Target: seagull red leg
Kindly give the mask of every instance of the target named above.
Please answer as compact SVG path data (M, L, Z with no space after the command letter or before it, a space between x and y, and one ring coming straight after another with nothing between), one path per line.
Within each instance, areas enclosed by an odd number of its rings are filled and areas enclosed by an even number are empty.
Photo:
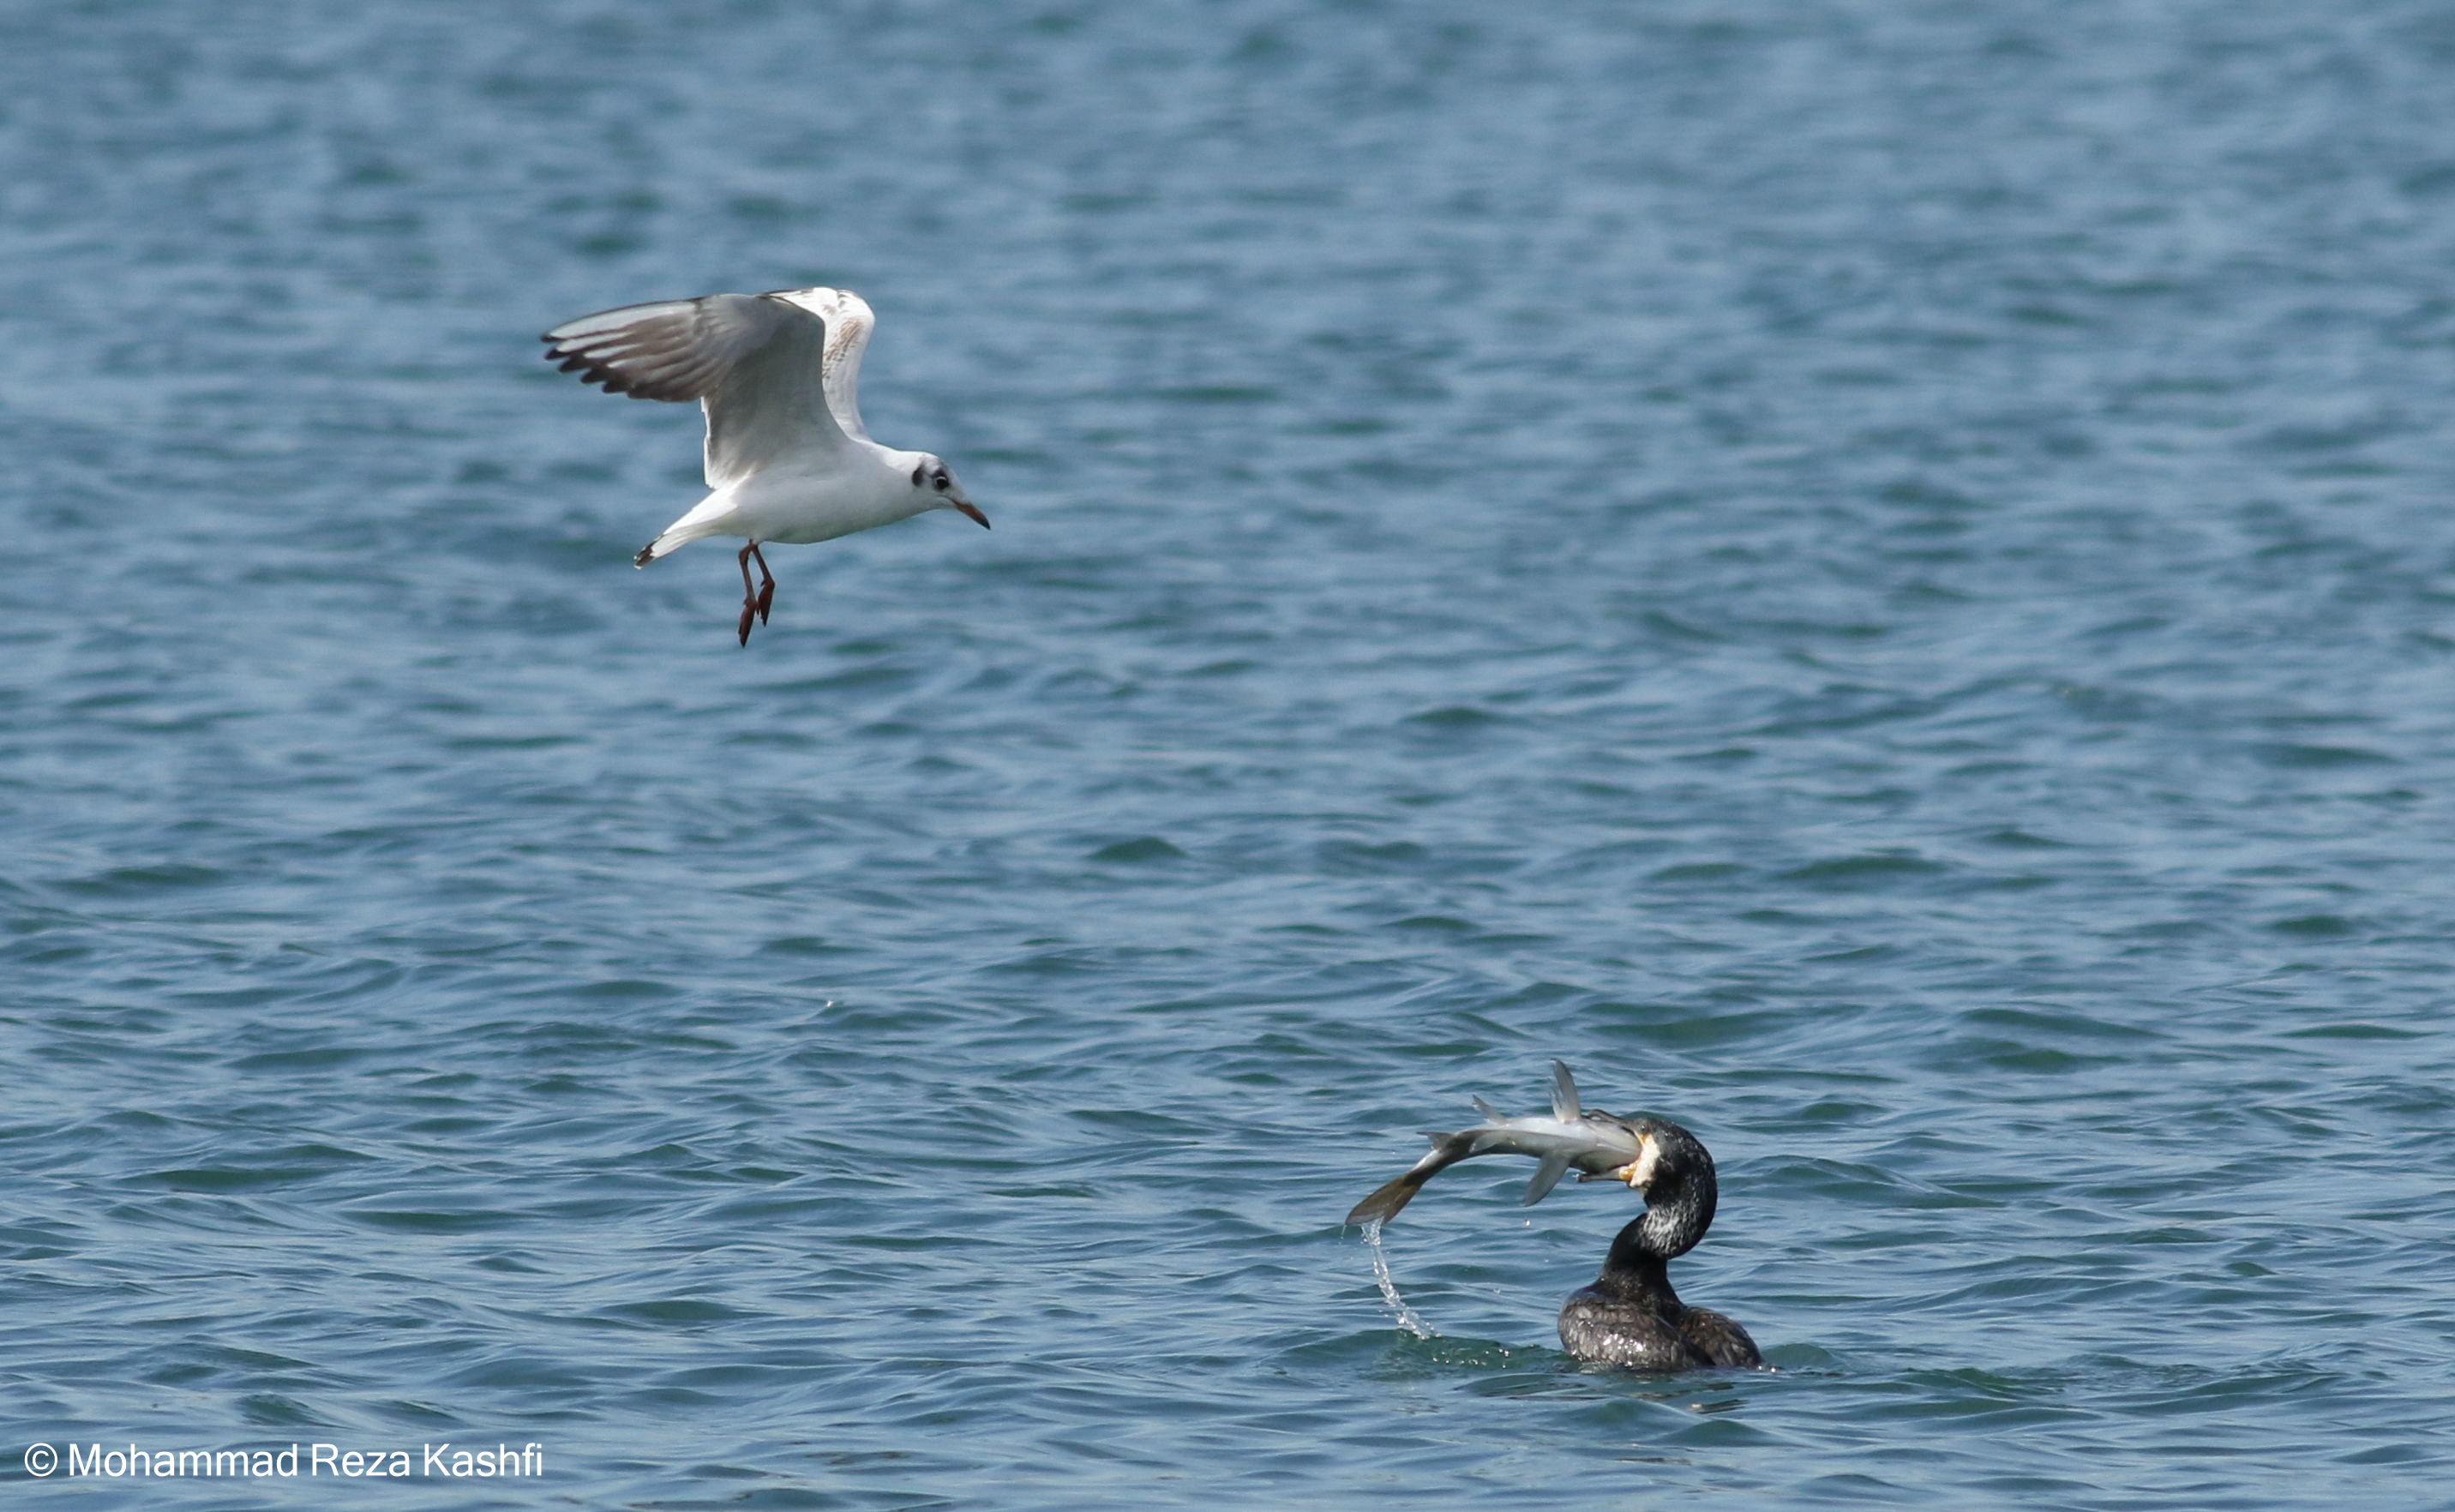
M760 621L763 625L767 623L775 584L758 542L754 540L749 547L750 554L759 562L761 583L756 601L756 606Z
M745 647L759 610L759 599L751 581L749 565L750 557L758 548L754 542L741 549L737 558L744 583L745 596L738 626L738 634L741 644ZM762 557L761 564L762 574L766 571Z

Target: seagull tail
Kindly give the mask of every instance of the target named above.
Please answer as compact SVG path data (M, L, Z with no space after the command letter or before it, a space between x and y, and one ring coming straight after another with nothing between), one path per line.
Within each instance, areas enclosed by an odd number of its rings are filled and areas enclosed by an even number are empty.
M719 494L709 498L666 528L658 537L642 548L634 558L634 567L643 568L650 562L667 555L688 542L709 535L723 534L721 521L731 511L731 501Z

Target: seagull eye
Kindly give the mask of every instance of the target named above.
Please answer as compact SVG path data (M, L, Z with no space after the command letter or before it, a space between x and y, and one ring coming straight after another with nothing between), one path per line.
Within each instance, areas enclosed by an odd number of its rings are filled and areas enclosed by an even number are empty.
M948 489L950 480L947 474L941 473L935 478L934 483L937 490L943 492Z

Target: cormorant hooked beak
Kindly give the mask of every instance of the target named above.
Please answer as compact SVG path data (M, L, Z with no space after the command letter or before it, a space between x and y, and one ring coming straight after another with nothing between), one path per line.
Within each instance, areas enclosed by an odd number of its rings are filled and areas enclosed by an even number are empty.
M1640 1189L1653 1179L1659 1159L1659 1148L1653 1134L1640 1135L1639 1140L1641 1153L1638 1159L1609 1173L1613 1177L1623 1179L1631 1189Z

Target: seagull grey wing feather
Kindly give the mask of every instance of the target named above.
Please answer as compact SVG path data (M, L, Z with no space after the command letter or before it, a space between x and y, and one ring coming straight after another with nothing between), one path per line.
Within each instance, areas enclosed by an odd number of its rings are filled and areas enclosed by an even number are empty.
M697 299L627 307L579 318L546 333L549 360L613 393L670 402L700 401L706 415L705 475L710 488L720 488L794 451L822 454L842 448L845 436L824 399L822 363L828 330L822 318L789 302L760 296L719 294Z
M858 386L862 357L876 323L874 312L861 296L849 292L816 286L805 289L775 292L764 297L788 302L822 318L829 329L822 367L827 407L842 431L852 438L868 439L858 407Z
M758 318L772 323L770 334L723 373L714 391L702 399L707 420L705 473L709 487L720 489L785 456L799 454L820 463L851 446L843 429L834 417L824 396L823 357L829 329L822 318L786 301L767 297L736 296L759 312Z
M548 360L612 393L668 402L700 400L712 392L726 371L773 335L777 323L746 296L726 294L689 300L655 302L601 312L567 323L545 333Z

